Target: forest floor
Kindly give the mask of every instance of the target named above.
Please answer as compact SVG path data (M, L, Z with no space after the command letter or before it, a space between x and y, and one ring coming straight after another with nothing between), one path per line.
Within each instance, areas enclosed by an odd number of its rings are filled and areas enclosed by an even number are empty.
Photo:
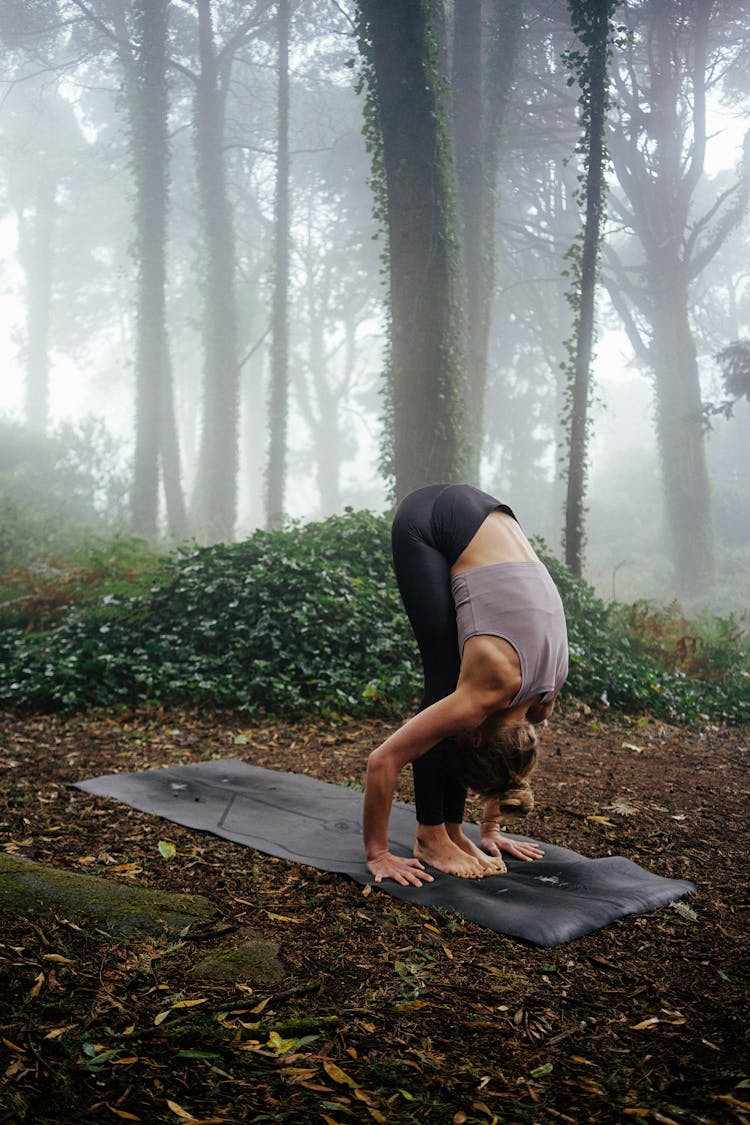
M651 719L594 712L569 704L547 729L536 784L537 808L523 832L594 857L620 853L663 875L693 879L698 893L668 908L629 918L565 945L545 950L496 934L451 913L403 903L378 890L195 832L68 787L75 781L103 773L163 766L223 756L348 784L362 783L367 753L398 723L374 720L284 722L156 709L65 717L0 717L0 818L6 850L65 868L175 892L198 892L213 900L223 921L179 940L159 936L120 941L55 914L42 919L4 915L0 937L0 1037L3 1050L0 1122L142 1122L436 1123L750 1122L750 1052L748 1048L748 932L740 914L748 899L747 729L684 729ZM278 943L286 978L267 988L196 981L188 973L196 958L246 924ZM398 798L410 801L410 780L405 772Z

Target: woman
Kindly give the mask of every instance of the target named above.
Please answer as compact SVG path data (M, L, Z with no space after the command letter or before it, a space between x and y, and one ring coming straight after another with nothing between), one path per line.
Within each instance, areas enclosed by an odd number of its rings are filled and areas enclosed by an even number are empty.
M533 724L548 718L568 670L567 636L562 604L551 577L530 546L511 509L473 486L435 484L408 494L397 509L392 530L394 568L404 604L419 647L424 669L424 691L420 711L368 757L363 826L368 868L378 882L390 877L401 884L419 886L432 880L423 864L453 875L470 878L505 872L502 851L527 861L544 855L536 844L509 840L500 833L501 815L524 815L534 806L528 779L537 759ZM418 826L413 858L397 857L388 851L388 826L393 793L401 767L412 762ZM482 852L461 829L468 786L486 798L482 822Z

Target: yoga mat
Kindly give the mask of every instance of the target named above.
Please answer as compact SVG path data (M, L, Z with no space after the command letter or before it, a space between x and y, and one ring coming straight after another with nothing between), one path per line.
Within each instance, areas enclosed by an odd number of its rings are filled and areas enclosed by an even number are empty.
M374 883L364 861L361 827L362 793L302 775L263 769L238 760L214 760L188 765L127 774L111 774L78 783L75 787L96 795L115 798L133 807L190 828L202 830L275 856L320 869L347 874L362 885ZM543 946L552 946L572 940L628 914L647 911L667 904L696 889L692 883L654 875L622 856L589 859L565 848L544 844L545 859L528 862L505 856L508 874L469 881L433 871L435 881L420 888L403 887L390 880L380 885L390 896L426 906L452 909L484 927ZM416 824L413 806L394 802L390 824L390 847L394 854L411 855ZM466 834L479 843L479 828L467 823Z

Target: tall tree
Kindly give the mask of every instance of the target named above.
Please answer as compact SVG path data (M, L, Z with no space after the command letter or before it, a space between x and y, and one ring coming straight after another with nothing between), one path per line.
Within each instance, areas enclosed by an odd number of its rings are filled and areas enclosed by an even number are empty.
M181 477L166 316L167 226L169 185L168 100L167 80L169 0L108 0L98 8L84 0L70 0L94 33L101 35L106 49L115 51L122 71L130 138L130 160L135 190L133 245L137 271L135 365L136 390L134 474L131 495L131 522L135 532L151 540L157 536L160 469L164 487L169 531L174 540L185 539L188 529Z
M495 213L500 147L515 72L522 25L522 0L494 0L488 5L465 3L454 6L452 88L453 138L461 224L461 238L465 284L467 349L465 402L467 434L472 435L467 451L469 477L478 481L485 426L484 412L487 377L487 353L495 275Z
M267 474L266 517L269 529L278 527L283 523L287 448L288 393L289 376L288 365L289 242L290 232L289 199L289 57L290 11L289 0L277 0L278 56L277 148L274 231L274 267L269 418L269 448Z
M194 78L194 122L198 187L204 234L205 274L203 299L204 379L202 436L194 503L195 516L201 538L208 542L233 539L236 510L238 458L238 384L237 325L235 287L235 257L232 214L227 190L224 151L224 96L226 79L231 58L216 49L212 0L197 0L200 71Z
M429 0L358 0L360 40L368 98L365 111L376 181L381 192L376 204L387 228L391 339L386 423L392 434L392 453L388 466L394 475L397 498L422 484L461 479L465 471L466 439L463 428L463 348L461 314L460 257L451 153ZM471 434L470 440L481 442L481 435Z
M711 81L727 69L730 55L722 33L734 17L733 6L706 0L682 0L670 5L649 0L623 10L631 35L620 67L613 71L616 84L616 110L609 146L622 194L612 194L612 211L623 226L637 237L640 255L608 245L607 258L612 268L608 290L639 359L653 370L655 378L657 435L676 582L681 593L695 593L710 581L714 568L714 540L698 365L690 315L691 287L743 216L750 187L750 153L747 146L739 180L701 214L695 214L695 194L703 177L707 141L706 100Z
M565 562L575 575L582 574L584 533L584 500L588 451L590 376L594 331L594 311L597 264L605 195L605 118L608 101L607 56L612 29L611 22L618 0L568 0L572 26L585 51L570 51L568 58L581 90L580 104L584 138L582 146L586 169L584 190L585 218L582 235L569 256L575 285L571 298L574 314L575 337L571 344L568 368L570 376L568 406L570 428L565 517Z
M153 539L157 534L159 467L161 459L170 532L176 540L187 536L187 520L180 478L179 450L174 415L171 371L166 321L166 255L169 161L167 125L168 101L166 76L169 0L137 0L134 10L136 31L135 51L124 59L131 90L132 159L136 190L135 224L136 253L138 266L136 364L136 408L134 476L131 501L133 527L137 533Z

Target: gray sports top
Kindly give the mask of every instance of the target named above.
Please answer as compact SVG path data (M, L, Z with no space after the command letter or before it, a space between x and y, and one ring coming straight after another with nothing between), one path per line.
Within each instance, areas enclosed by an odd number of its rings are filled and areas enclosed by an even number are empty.
M496 636L510 642L519 657L522 680L521 688L512 701L511 707L542 693L545 702L560 689L568 675L568 646L564 609L557 589L545 566L536 560L493 564L462 572L451 579L451 589L456 608L459 650L462 657L466 639L476 635Z

